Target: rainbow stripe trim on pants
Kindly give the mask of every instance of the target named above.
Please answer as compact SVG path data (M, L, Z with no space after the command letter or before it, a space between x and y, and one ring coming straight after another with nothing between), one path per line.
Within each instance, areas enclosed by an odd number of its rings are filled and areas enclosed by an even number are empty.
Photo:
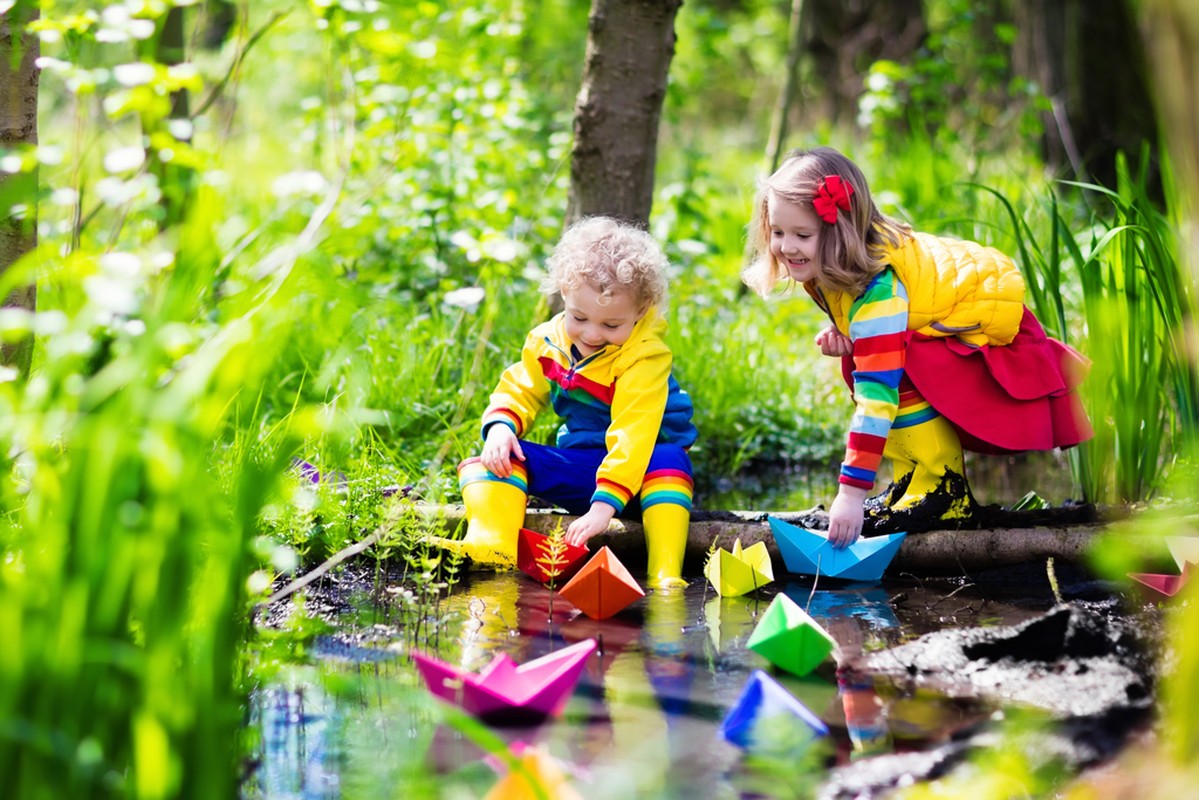
M897 413L891 428L898 429L915 426L936 418L941 415L914 389L901 386Z
M459 489L476 482L489 481L509 484L519 489L527 494L528 490L527 468L514 459L512 463L512 474L506 478L495 475L483 465L480 458L476 457L463 461L458 465L459 483Z
M646 473L641 492L641 506L642 510L658 504L667 503L678 505L690 510L692 505L693 491L693 480L687 472L673 469L663 469Z

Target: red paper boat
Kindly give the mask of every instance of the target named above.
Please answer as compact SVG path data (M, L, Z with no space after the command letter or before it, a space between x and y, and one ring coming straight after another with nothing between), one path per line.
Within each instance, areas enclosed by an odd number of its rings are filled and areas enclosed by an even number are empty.
M589 657L597 647L596 640L589 639L518 666L508 654L499 654L482 670L476 674L427 655L413 651L412 657L430 692L444 700L459 706L469 713L490 723L517 724L534 724L561 713L574 689Z
M550 537L522 527L518 532L517 565L519 569L543 584L551 582L551 576L558 585L566 583L583 565L583 558L589 554L588 548L573 545L563 542L563 550L558 557L558 574L554 576L549 575L548 566L551 562Z
M645 595L644 591L627 569L616 557L606 545L598 551L558 593L583 613L594 619L601 619L614 615Z
M1184 569L1182 573L1177 575L1138 573L1129 573L1129 577L1158 593L1167 597L1172 597L1178 593L1188 581L1189 575L1189 569Z

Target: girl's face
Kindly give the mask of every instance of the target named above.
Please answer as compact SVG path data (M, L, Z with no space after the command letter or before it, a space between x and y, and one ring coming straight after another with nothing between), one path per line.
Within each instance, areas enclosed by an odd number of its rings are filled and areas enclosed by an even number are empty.
M623 345L631 336L634 326L646 314L647 308L638 308L631 294L627 292L613 292L604 305L600 303L602 292L589 284L585 283L574 289L563 292L566 331L572 342L584 357L592 355L607 345Z
M772 190L767 196L767 220L770 232L770 251L776 260L786 268L791 278L799 283L812 280L820 274L821 267L818 257L817 248L822 222L813 209L780 199Z

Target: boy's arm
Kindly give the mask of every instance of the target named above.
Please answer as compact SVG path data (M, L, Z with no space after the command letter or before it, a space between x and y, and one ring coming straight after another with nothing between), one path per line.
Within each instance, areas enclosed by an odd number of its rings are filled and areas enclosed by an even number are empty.
M619 514L632 497L639 492L659 433L668 398L672 359L671 352L664 347L639 358L622 371L617 381L611 409L612 420L606 434L607 455L598 469L592 503L601 502L609 504Z
M491 395L488 407L482 416L481 433L485 440L491 426L498 423L509 427L517 437L523 437L538 415L546 406L549 395L549 387L538 359L538 343L542 340L536 330L526 338L520 361L508 367L503 373L496 388Z

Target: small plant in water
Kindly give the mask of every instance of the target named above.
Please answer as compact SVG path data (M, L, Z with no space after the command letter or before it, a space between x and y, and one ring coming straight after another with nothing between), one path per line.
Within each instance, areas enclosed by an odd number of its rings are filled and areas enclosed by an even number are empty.
M547 585L549 592L549 617L548 621L552 626L553 618L553 601L556 580L562 573L568 563L566 552L567 545L560 518L554 528L547 536L546 546L543 554L536 559L536 563L543 568L549 579Z

